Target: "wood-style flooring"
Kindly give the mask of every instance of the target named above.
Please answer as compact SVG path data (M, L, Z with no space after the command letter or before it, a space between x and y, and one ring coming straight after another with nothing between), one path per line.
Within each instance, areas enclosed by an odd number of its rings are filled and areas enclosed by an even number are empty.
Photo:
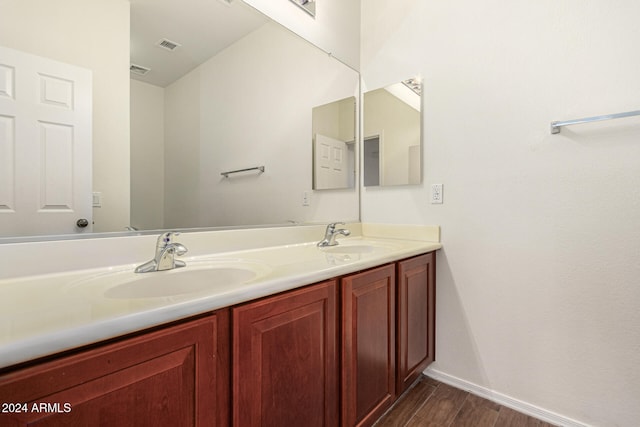
M375 427L501 427L553 427L553 425L528 416L467 392L437 381L423 375L417 381L375 425Z

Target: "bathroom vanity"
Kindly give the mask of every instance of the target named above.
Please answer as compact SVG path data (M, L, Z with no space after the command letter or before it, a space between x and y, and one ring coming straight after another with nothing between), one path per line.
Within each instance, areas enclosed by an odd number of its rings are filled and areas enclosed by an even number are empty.
M435 253L440 243L378 238L372 240L362 236L345 239L333 251L316 248L313 243L243 252L243 259L270 261L269 273L238 287L236 300L200 294L159 298L155 309L138 305L141 301L127 300L135 323L135 310L162 312L168 306L178 313L177 306L193 306L193 314L146 328L0 368L0 425L29 425L41 419L48 425L150 425L250 426L273 425L364 426L373 424L434 358L435 310ZM283 251L296 258L275 266L277 259L283 260ZM126 322L128 314L120 313L117 321ZM202 311L207 302L211 309Z

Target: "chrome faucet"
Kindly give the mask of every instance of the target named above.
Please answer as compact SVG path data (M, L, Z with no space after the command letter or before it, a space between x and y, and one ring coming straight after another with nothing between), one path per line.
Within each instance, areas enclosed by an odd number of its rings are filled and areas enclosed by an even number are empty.
M334 223L331 223L326 227L324 239L317 243L317 247L321 247L334 246L339 244L336 240L336 235L341 234L345 236L349 236L351 234L349 230L345 229L336 229L336 225L344 225L344 222L338 222Z
M187 248L179 243L173 242L173 237L180 234L176 232L165 232L158 237L156 245L155 258L139 266L135 270L136 273L143 273L148 272L168 270L185 266L187 264L183 261L177 260L175 256L182 256L187 252Z

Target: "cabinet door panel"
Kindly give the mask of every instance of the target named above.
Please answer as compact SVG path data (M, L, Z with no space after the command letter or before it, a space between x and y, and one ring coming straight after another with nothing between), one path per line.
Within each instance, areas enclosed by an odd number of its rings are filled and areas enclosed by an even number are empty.
M407 260L398 263L398 346L397 363L398 367L397 380L397 394L402 393L421 373L435 358L435 259L434 252Z
M338 390L336 281L330 281L234 308L233 313L234 368L233 373L233 424L240 427L261 426L336 426L338 421Z
M392 264L358 274L342 278L342 294L343 300L342 315L343 319L342 356L342 391L343 395L342 424L346 426L361 426L370 425L394 402L395 394L395 270Z
M86 351L0 376L0 402L27 402L27 413L0 414L0 425L28 426L32 425L43 426L195 426L228 425L228 356L228 311L219 314ZM220 400L216 403L216 392L226 391L226 395L219 396ZM223 370L215 369L217 364L227 364Z

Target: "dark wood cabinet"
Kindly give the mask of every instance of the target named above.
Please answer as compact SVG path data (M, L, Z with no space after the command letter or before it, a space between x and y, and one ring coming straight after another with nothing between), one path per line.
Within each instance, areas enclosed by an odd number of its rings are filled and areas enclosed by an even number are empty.
M396 345L395 332L396 328L395 299L395 266L391 264L341 278L342 292L342 426L368 426L373 424L391 405L395 399L395 368Z
M226 426L229 422L229 346L228 309L212 315L138 336L0 375L0 402L4 404L5 413L0 413L0 426L148 426L152 427L199 426Z
M435 358L435 252L398 262L397 287L397 394L399 395L410 386L413 382Z
M0 371L0 426L202 426L273 427L288 426L323 427L362 427L372 425L435 358L435 256L434 252L282 293L102 344L98 344L42 361Z
M239 427L266 426L279 426L332 427L337 425L339 416L337 302L337 282L332 280L242 305L233 309L233 425Z

